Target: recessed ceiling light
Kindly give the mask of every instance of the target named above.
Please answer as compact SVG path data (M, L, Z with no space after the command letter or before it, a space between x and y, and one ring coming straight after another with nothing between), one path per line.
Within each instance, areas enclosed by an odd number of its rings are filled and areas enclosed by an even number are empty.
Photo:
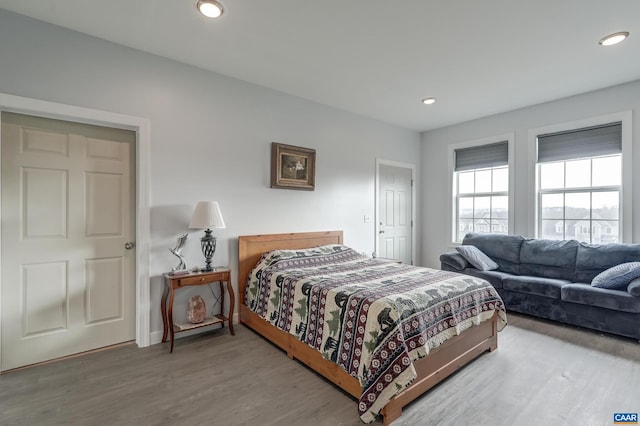
M438 98L433 97L429 97L421 100L422 103L426 105L430 105L435 103L437 99Z
M215 18L220 17L223 13L223 7L218 1L214 0L197 0L197 9L205 16L211 18Z
M626 32L619 32L608 35L602 38L598 43L603 46L608 46L620 43L624 40L629 36L629 32L624 31Z

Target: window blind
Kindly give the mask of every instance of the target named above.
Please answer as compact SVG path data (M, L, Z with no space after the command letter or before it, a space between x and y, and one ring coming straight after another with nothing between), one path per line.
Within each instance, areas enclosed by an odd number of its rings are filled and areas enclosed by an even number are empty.
M620 122L603 125L550 134L538 135L538 147L537 162L544 162L566 160L615 154L622 152L622 126Z
M460 171L484 168L508 165L508 141L504 141L496 143L466 148L455 149L455 172Z

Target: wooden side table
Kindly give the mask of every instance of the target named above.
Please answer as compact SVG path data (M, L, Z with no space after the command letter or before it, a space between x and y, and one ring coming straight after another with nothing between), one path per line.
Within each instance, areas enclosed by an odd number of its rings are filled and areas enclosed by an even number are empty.
M193 272L186 274L175 275L170 273L163 274L165 286L161 302L161 310L163 322L163 332L162 343L166 342L168 336L170 340L170 354L173 350L175 333L191 330L220 323L224 326L224 321L227 321L231 335L235 335L233 324L233 315L235 298L230 279L231 269L219 267L212 271L204 272ZM186 323L176 323L173 319L173 305L176 290L184 287L206 285L210 284L219 281L221 293L220 304L221 302L221 309L220 314L208 316L204 322L196 324ZM229 295L229 309L228 316L223 315L224 305L224 293L223 283L226 283L227 291Z

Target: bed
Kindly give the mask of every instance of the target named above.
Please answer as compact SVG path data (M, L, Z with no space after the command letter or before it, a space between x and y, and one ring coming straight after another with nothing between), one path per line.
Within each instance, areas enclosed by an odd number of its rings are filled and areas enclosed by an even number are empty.
M380 304L378 315L373 315L373 303L364 303L372 297L362 299L358 308L362 314L362 305L377 319L378 325L387 330L393 329L395 334L369 332L376 342L382 342L386 350L370 349L366 367L364 350L350 348L350 354L357 353L362 364L355 367L351 365L353 355L344 357L345 349L330 340L316 343L313 337L302 342L300 335L311 333L302 326L305 319L311 325L312 310L302 309L301 313L279 318L277 312L266 314L268 305L281 303L287 293L292 296L290 311L298 311L293 304L303 292L308 296L318 283L330 282L332 286L342 289L343 283L326 277L322 272L326 266L313 263L326 258L314 255L322 250L342 265L359 264L358 268L377 271L379 275L387 277L382 282L395 281L405 283L404 275L420 274L421 279L431 281L444 280L450 288L455 281L478 287L478 279L453 273L413 267L392 262L358 258L350 249L344 248L342 231L319 232L239 236L239 278L240 322L284 350L289 358L299 360L359 400L358 409L362 420L367 423L373 421L378 414L382 415L384 425L388 425L400 416L404 406L483 353L497 349L497 333L507 322L502 302L489 284L479 283L488 289L482 294L495 293L495 300L484 300L477 317L461 319L460 324L442 333L433 331L433 338L442 340L433 344L416 334L424 348L413 348L411 361L403 354L396 363L386 361L388 353L399 353L396 337L410 321L391 327L387 317L388 310ZM278 279L278 300L261 302L258 294L265 290L257 284L265 270L253 270L259 262L269 264L269 278L273 272L274 265L292 264L296 273L306 279L305 285L297 287L293 278ZM344 278L361 272L350 272L346 266L340 266ZM390 273L396 271L401 278L388 278ZM375 369L398 373L396 377ZM313 273L308 269L300 270L310 262ZM324 325L325 330L332 327L328 319ZM347 321L340 323L340 328L347 328ZM413 307L415 325L418 311ZM341 318L348 315L342 306ZM454 303L443 303L447 310ZM327 299L327 314L332 300ZM363 376L358 376L355 371L364 371ZM335 356L339 348L343 357ZM393 336L383 339L378 334ZM301 250L323 246L309 251ZM390 385L380 386L386 380ZM286 262L279 261L284 257L288 257ZM387 289L386 284L377 289ZM349 298L349 303L358 304ZM339 340L340 345L348 340Z

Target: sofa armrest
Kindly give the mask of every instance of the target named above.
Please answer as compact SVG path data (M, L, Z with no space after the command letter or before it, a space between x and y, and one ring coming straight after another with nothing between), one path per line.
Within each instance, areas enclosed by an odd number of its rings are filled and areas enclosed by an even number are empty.
M440 255L440 259L441 265L446 265L452 270L457 271L461 271L468 267L472 267L466 260L465 258L458 253L454 251L455 252L451 252L445 253Z

